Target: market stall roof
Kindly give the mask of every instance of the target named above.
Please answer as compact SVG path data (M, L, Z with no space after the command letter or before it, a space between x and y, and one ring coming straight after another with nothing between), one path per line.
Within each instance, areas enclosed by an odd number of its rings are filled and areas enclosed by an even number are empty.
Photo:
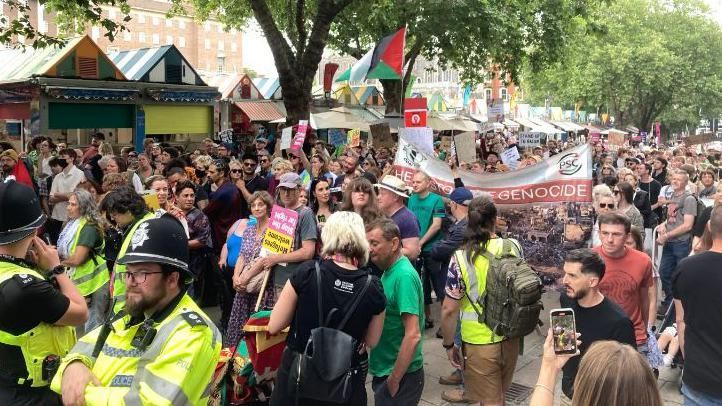
M568 132L576 132L584 130L584 127L578 125L574 123L566 121L553 121L552 124L561 129Z
M539 125L525 118L515 118L514 121L518 123L525 128L524 132L535 133L547 134L547 135L551 134L555 134L559 131L555 130L550 131L548 128Z
M221 99L227 99L231 98L233 91L240 83L243 76L242 74L235 73L233 74L217 74L210 76L203 76L204 79L209 86L213 86L218 87L218 89L221 94Z
M167 83L197 85L206 85L200 76L177 48L173 44L162 46L129 50L109 53L108 57L112 60L129 80L135 80L145 82Z
M560 134L564 132L550 123L540 118L530 118L529 121L538 125L540 129L544 130L547 134Z
M245 113L251 122L268 122L285 118L285 117L278 109L273 101L259 100L240 100L233 103Z
M126 78L121 71L105 54L89 36L85 35L68 40L63 46L50 46L40 49L9 49L0 51L0 82L21 80L37 76L91 79L106 79L125 80Z
M349 112L335 111L331 110L323 113L312 113L310 116L310 124L313 129L327 129L331 128L348 129L359 129L366 132L370 131L368 122Z
M628 135L628 132L612 128L599 132L601 133L599 134L606 135L607 135L611 133L618 133L626 135Z
M582 126L588 130L590 134L601 134L602 130L596 127L587 124Z
M254 85L258 88L264 99L270 100L273 99L282 99L282 93L279 78L277 77L269 77L267 78L254 78L253 81Z
M483 123L479 125L479 132L482 133L497 131L501 131L505 128L504 124L497 122L490 122L486 123Z
M504 119L503 125L508 128L511 129L518 129L520 126L520 124L512 120L508 119Z
M382 118L383 118L383 114L375 110L367 108L359 107L355 107L341 106L330 109L330 111L334 111L344 113L352 114L356 116L360 119L366 122L373 122Z
M432 111L443 112L449 111L448 105L443 96L439 93L435 93L428 99L428 110Z

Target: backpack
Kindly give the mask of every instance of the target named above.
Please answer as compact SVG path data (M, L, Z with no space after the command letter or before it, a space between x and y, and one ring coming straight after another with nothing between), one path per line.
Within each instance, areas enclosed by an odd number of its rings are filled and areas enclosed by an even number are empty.
M342 330L345 325L352 316L370 285L372 277L369 273L362 289L351 300L344 317L340 323L333 328L328 325L334 314L342 309L335 308L331 310L324 320L323 314L321 273L317 260L315 267L318 307L320 326L312 330L304 352L295 356L291 369L289 386L297 388L296 393L298 397L310 399L321 402L346 403L350 402L352 387L352 380L354 376L362 373L361 366L354 367L352 362L359 347L359 342Z
M541 301L542 289L542 283L538 275L526 262L521 256L521 249L512 241L508 239L502 239L502 252L498 255L492 255L486 250L483 254L489 261L485 290L481 296L470 302L478 316L479 322L487 325L492 331L493 336L502 336L506 338L513 338L522 337L534 331L536 327L542 324L539 318L543 306ZM465 252L463 258L469 271L473 271L473 266Z

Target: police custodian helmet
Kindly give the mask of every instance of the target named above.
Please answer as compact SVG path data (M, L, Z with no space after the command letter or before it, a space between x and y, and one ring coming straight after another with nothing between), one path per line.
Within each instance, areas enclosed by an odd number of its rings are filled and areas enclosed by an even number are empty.
M33 190L29 186L16 182L12 177L0 183L0 245L8 245L22 240L35 233L35 231L45 223L46 217L41 209L39 199Z
M188 238L182 224L173 216L166 213L159 217L147 220L140 224L132 236L128 249L123 257L119 258L117 262L123 265L138 263L155 263L169 265L179 269L186 283L190 283L193 279L193 275L190 271L188 265L189 259Z

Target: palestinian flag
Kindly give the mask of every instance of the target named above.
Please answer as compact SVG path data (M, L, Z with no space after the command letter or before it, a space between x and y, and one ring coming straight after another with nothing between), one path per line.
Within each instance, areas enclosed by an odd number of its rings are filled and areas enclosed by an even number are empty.
M406 28L404 27L395 33L383 38L355 64L340 75L334 82L347 81L359 82L368 79L380 79L401 80L404 62L404 53Z

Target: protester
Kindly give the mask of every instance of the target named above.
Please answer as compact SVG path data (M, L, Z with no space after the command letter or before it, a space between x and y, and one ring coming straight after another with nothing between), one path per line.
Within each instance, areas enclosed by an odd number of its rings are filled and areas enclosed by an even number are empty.
M193 182L195 190L195 200L194 204L198 209L203 210L208 204L208 195L203 187L201 180L196 177L194 182L187 171L181 168L171 168L167 173L167 178L170 190L173 191L176 189L176 185L181 182L189 181Z
M403 254L411 261L416 261L420 253L419 234L419 223L415 216L405 205L405 199L408 199L409 195L407 185L400 179L391 175L386 175L376 186L378 193L377 197L379 209L387 216L390 217L399 228L401 237L402 249Z
M596 211L598 215L600 215L611 212L616 211L616 201L618 200L610 191L609 194L602 194L598 197L596 206ZM592 247L598 246L601 244L601 240L599 232L599 223L598 218L593 227L591 240L592 244ZM608 190L610 189L604 185Z
M213 242L214 248L218 254L225 241L226 236L230 228L241 216L240 209L242 197L241 193L238 189L229 179L230 166L223 160L216 160L210 166L208 170L208 176L211 182L216 186L216 190L209 194L209 204L203 210L208 217L213 229Z
M68 273L82 296L84 296L89 307L89 318L83 330L87 333L102 323L106 316L108 306L110 301L109 274L105 258L103 257L105 229L108 222L100 213L95 201L90 193L82 189L77 189L69 195L67 210L68 221L60 234L57 245L58 253L62 261L61 264L69 269Z
M212 250L213 246L211 234L211 226L207 216L203 212L194 205L196 199L195 192L197 188L194 184L189 181L181 181L176 183L175 188L175 192L177 207L182 211L187 222L188 232L189 268L196 278L189 286L188 295L199 303L204 291L204 283L209 280L209 276L214 270L214 258Z
M144 187L136 173L127 171L125 163L117 157L110 155L109 155L103 157L97 162L102 170L104 175L115 173L122 174L125 178L127 183L133 187L137 193L141 193L144 191Z
M53 183L50 190L48 202L53 205L51 216L45 231L49 234L51 243L56 243L63 223L68 220L67 213L67 208L69 196L76 188L79 183L85 180L83 172L76 168L73 162L75 158L75 151L67 149L60 152L59 157L65 160L67 165L60 173L53 178Z
M272 168L273 166L273 176L268 183L268 191L272 196L277 197L276 188L280 182L280 178L285 174L293 171L293 166L290 161L279 158L273 160Z
M354 178L358 175L355 175L359 165L359 157L353 153L349 152L340 160L342 167L343 173L337 176L333 186L335 187L340 187L344 182L344 178Z
M463 245L452 257L448 270L445 297L442 307L441 324L443 343L452 366L463 369L466 398L487 405L502 405L504 401L504 394L511 384L520 346L520 339L506 339L493 333L491 328L484 323L480 323L471 302L483 295L486 287L482 284L471 284L469 272L475 272L475 280L486 280L489 262L484 253L488 252L494 255L500 254L504 247L504 239L498 237L496 233L497 208L488 196L480 196L470 200L468 212L468 225ZM461 340L463 344L461 348L454 342L456 323L461 319ZM514 247L514 255L521 257L521 248L515 240L508 240ZM467 291L469 287L475 287L478 291ZM460 312L464 315L474 315L459 317Z
M368 261L370 248L365 234L363 221L358 214L351 212L338 212L330 216L322 232L323 247L320 261L306 261L299 265L284 287L271 315L268 328L270 334L276 334L286 327L290 327L286 345L270 402L271 406L285 406L290 404L309 405L325 405L330 403L308 400L297 394L297 381L289 379L294 375L291 367L295 357L304 352L312 330L323 325L333 327L347 321L340 329L352 337L357 348L350 366L352 374L350 405L366 405L365 377L368 360L367 350L376 347L380 342L384 325L386 300L383 289L378 279L359 269ZM362 295L353 313L347 314L350 304L354 302L355 295ZM373 373L373 354L370 369ZM415 404L420 399L420 389ZM370 285L364 289L370 277ZM328 320L318 320L325 316ZM323 351L316 347L315 352ZM397 397L398 402L405 398ZM284 180L290 179L286 174Z
M218 331L210 320L185 292L186 286L194 277L188 268L188 240L182 225L173 216L165 215L159 218L148 220L135 230L132 239L134 243L117 261L127 268L121 273L127 291L126 314L122 317L107 323L83 337L70 353L64 357L52 382L53 391L61 393L66 404L107 404L115 402L130 404L152 403L157 404L207 404L209 393L208 387L221 351ZM95 347L107 349L96 352Z
M376 192L370 181L362 177L352 179L343 193L343 199L338 211L353 211L360 215L363 219L365 224L369 224L378 218L382 216L378 206Z
M315 215L319 230L319 234L322 229L325 222L336 209L335 205L331 199L330 188L331 183L327 177L315 178L311 185L311 189L310 206Z
M386 298L386 310L381 339L378 346L371 351L369 363L369 371L373 377L372 384L375 405L415 405L419 403L424 386L424 375L422 347L422 332L425 324L423 309L423 288L418 274L409 259L403 254L401 233L397 225L389 219L379 219L366 225L366 238L369 244L370 259L383 273L381 280Z
M578 348L581 354L570 359L563 368L562 391L567 398L573 399L573 385L576 377L579 364L590 346L595 342L605 340L613 340L636 348L636 342L634 326L623 310L614 302L602 294L600 290L600 284L605 274L605 264L600 255L589 249L577 249L569 252L565 258L563 283L564 291L560 297L560 308L570 308L574 311L576 332L580 334L583 340Z
M620 213L625 215L629 218L632 225L643 230L645 223L642 215L634 204L634 188L630 183L624 182L620 182L615 186L613 190L616 200L617 211Z
M268 183L266 179L256 173L256 169L258 165L258 155L247 153L242 156L242 176L234 181L242 195L241 204L241 218L246 218L250 215L249 206L249 201L252 195L258 191L267 191L268 187Z
M99 154L99 145L105 141L105 135L101 132L99 132L94 134L91 138L90 144L84 153L82 157L82 164L85 165L89 163L92 158Z

